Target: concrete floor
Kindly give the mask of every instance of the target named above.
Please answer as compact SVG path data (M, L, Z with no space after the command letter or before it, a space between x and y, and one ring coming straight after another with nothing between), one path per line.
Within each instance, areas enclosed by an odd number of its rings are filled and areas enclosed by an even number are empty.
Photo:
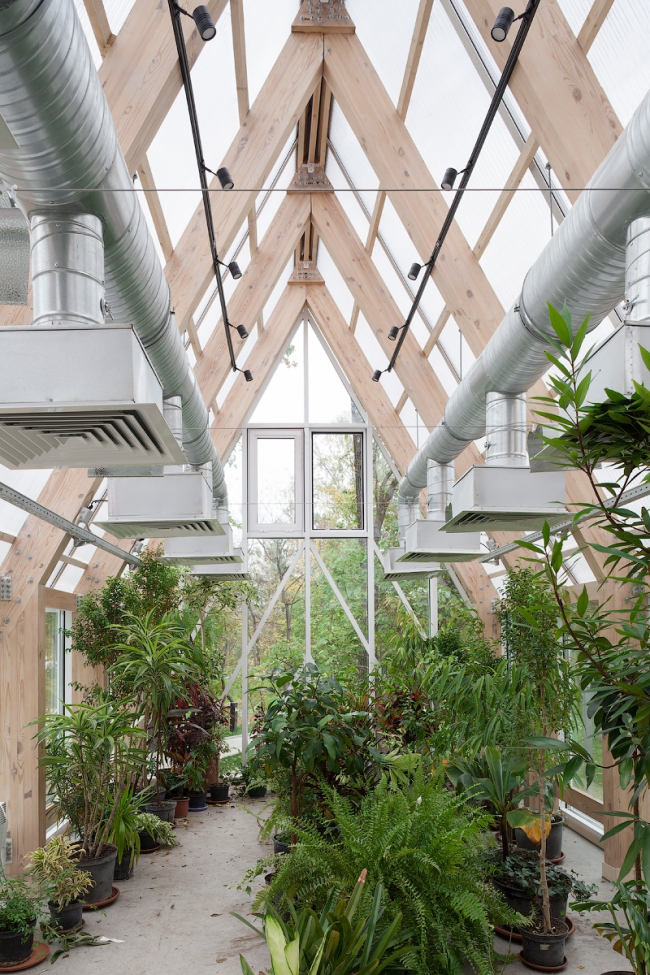
M101 947L76 949L56 962L55 975L112 975L124 971L132 975L159 975L164 971L179 975L240 975L239 953L243 953L256 973L268 969L269 961L265 946L254 933L229 913L234 911L245 916L251 907L247 893L233 889L248 868L272 850L270 845L259 845L257 820L239 804L214 808L192 815L187 825L176 829L181 846L141 857L131 880L120 883L121 897L103 912L85 914L87 932L117 939L122 942ZM589 916L576 918L578 929L567 945L568 966L565 975L598 975L616 969L625 970L630 967L592 930ZM603 898L611 895L611 885L600 879L602 853L598 848L571 831L565 831L566 867L575 869L588 883L599 882ZM506 975L519 975L529 971L518 961L496 969ZM264 800L248 800L246 805L257 814L264 810ZM501 955L508 952L508 942L496 936L494 945ZM45 972L48 961L37 969Z

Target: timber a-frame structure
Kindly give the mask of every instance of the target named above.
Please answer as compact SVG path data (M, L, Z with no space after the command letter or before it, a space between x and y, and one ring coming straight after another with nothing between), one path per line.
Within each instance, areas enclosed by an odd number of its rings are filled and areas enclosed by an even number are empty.
M98 70L130 171L139 178L163 254L177 324L194 356L196 378L213 416L212 435L221 457L227 458L284 352L297 321L308 309L398 471L403 474L417 446L401 415L409 401L428 430L439 422L448 396L430 358L449 319L455 320L473 356L478 356L506 312L479 261L540 150L570 201L574 201L623 129L587 57L614 0L594 0L578 36L574 35L557 0L543 1L512 79L510 90L531 132L519 138L519 156L473 248L455 223L432 278L445 303L437 322L427 322L425 342L409 332L395 369L403 391L396 402L371 378L374 367L354 332L362 315L384 354L390 358L389 329L403 324L403 313L371 257L381 244L380 221L388 202L412 242L413 255L426 262L448 206L407 125L407 115L435 0L409 0L418 10L397 101L390 98L344 3L296 2L296 15L281 52L252 104L249 97L243 0L209 0L207 5L216 24L229 7L240 128L220 163L234 175L238 192L214 194L213 207L220 251L225 254L246 230L251 260L229 299L230 317L257 337L247 361L256 382L237 376L224 397L220 395L231 371L221 322L204 338L198 313L213 276L202 206L198 206L174 247L146 153L182 88L166 2L136 0L117 35L112 34L102 0L83 0L103 60ZM15 858L42 841L45 818L44 782L25 725L44 710L43 665L43 608L46 598L58 599L44 588L60 560L75 564L74 556L64 554L70 539L62 531L29 516L16 536L2 535L11 546L0 567L0 576L11 576L16 600L3 602L0 623L0 797L9 794L29 811L12 828ZM363 240L327 176L330 119L336 103L380 183ZM53 470L39 496L39 502L73 521L101 483L83 470ZM266 231L260 236L255 201L294 138L290 165L296 169ZM494 623L491 608L497 594L489 575L479 562L457 565L460 583L490 630ZM118 558L97 551L76 589L85 594L122 569ZM501 0L464 0L473 28L486 42ZM352 296L352 314L344 315L318 262L323 247ZM197 61L203 46L190 18L183 18L190 63ZM30 309L0 306L0 324L30 324ZM567 498L575 504L586 495L578 473L567 477ZM457 475L480 460L480 449L472 444L457 461ZM504 67L508 43L490 46L498 68ZM603 578L602 566L594 553L589 564L597 582ZM284 285L270 315L264 314L270 296ZM618 853L613 840L607 861L615 866ZM498 532L497 544L513 538Z

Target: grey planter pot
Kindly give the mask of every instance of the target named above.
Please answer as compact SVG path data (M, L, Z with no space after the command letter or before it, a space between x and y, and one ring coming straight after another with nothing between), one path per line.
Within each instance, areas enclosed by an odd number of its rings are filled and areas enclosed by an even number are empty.
M110 898L112 891L115 864L117 856L117 847L113 845L106 845L104 854L100 857L91 859L81 858L78 862L80 870L89 874L93 881L93 885L84 897L85 903L90 904L100 903Z

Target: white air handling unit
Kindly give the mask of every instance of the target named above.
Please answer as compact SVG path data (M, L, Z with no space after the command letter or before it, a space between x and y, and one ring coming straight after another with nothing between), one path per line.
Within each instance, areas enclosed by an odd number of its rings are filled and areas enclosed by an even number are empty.
M402 562L406 550L402 547L388 549L382 558L384 570L384 581L396 582L403 581L429 579L439 574L442 570L441 565L430 560L419 562Z
M95 524L117 538L171 538L179 536L208 536L223 535L225 530L217 517L213 502L211 464L198 468L178 468L165 472L164 477L148 477L108 478L108 516L102 520L96 519Z
M474 560L484 553L480 547L480 533L471 531L451 535L445 532L446 511L451 502L455 476L454 463L442 464L429 460L427 466L427 483L428 511L426 520L419 517L419 506L416 501L411 505L400 505L399 514L403 523L401 527L404 533L404 553L396 558L399 563L457 562Z
M248 571L248 556L246 552L236 547L233 551L238 557L240 561L220 564L196 564L192 566L191 571L192 575L199 578L208 578L215 582L224 581L248 581L251 577Z
M189 565L228 565L244 563L243 554L241 548L233 548L232 531L230 525L224 525L224 534L218 537L208 536L178 537L166 539L164 545L164 560L172 564Z
M162 388L142 346L130 325L115 324L86 326L75 323L20 327L5 327L0 330L0 461L10 469L103 466L167 465L185 463L185 458L164 417Z

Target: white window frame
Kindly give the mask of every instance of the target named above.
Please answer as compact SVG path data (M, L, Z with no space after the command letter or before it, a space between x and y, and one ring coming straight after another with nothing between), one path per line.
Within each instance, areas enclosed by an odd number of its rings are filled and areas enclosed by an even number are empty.
M263 427L248 428L248 447L247 470L248 490L246 502L247 510L247 536L252 537L298 537L303 535L305 530L304 435L304 428L289 427L285 428L277 427L269 428ZM259 502L258 489L258 446L259 440L294 440L294 479L295 495L294 499L295 517L293 523L259 523L258 518Z

